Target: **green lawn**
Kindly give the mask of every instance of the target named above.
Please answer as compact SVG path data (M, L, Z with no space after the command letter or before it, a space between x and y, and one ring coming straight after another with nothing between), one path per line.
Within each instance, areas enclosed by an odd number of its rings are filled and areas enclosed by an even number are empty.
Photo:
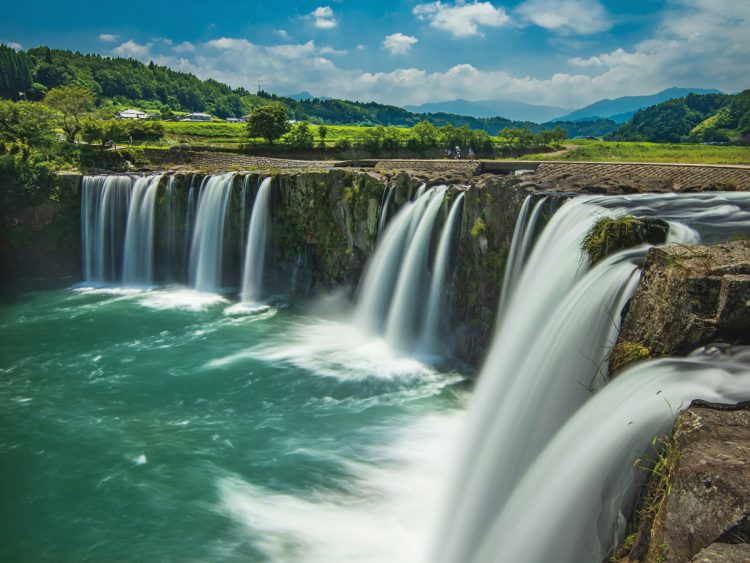
M635 162L662 162L708 164L741 164L750 165L750 146L718 146L694 144L666 144L639 142L576 141L569 142L577 147L567 153L559 155L539 154L524 156L528 160L564 160L587 161Z

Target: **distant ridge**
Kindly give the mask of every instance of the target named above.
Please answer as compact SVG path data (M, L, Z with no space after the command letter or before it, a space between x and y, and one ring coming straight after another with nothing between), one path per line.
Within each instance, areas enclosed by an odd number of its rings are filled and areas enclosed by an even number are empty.
M407 105L403 108L416 113L446 113L464 115L480 118L501 117L512 120L523 121L531 121L540 123L549 121L568 109L562 107L529 104L521 102L506 100L487 100L473 101L462 99L456 99L449 101L424 103L420 105Z
M294 94L289 95L284 97L292 99L296 101L302 101L318 99L321 100L329 100L333 98L325 96L321 96L317 97L313 95L307 91L301 91L301 92Z
M691 93L700 94L716 94L721 92L715 89L689 88L681 88L673 87L652 95L636 96L629 96L612 99L603 99L580 109L553 119L555 121L573 121L588 120L600 118L613 120L617 123L627 122L638 110L665 102L671 99L683 97Z

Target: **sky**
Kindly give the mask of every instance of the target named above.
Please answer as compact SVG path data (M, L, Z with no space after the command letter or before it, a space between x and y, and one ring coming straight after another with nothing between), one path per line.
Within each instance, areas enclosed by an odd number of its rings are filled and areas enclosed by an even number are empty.
M672 86L714 88L733 93L750 87L750 0L543 0L459 1L387 0L373 1L335 0L257 2L229 0L167 2L132 0L124 4L110 2L25 0L4 5L0 22L0 41L19 49L42 45L149 61L256 91L258 87L281 95L307 91L314 95L403 105L457 99L505 99L574 109L603 98L649 94Z

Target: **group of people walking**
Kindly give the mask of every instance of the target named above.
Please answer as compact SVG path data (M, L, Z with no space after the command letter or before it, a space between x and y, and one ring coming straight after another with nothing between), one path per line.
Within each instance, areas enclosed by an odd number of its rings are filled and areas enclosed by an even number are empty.
M446 151L446 157L449 159L456 159L460 160L462 158L461 153L461 148L457 145L454 149L448 148ZM472 148L468 147L467 158L471 160L475 158L475 154Z

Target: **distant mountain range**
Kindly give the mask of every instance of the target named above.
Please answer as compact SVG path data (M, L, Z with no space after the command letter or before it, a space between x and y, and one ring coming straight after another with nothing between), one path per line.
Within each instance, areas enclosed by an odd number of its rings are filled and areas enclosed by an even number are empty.
M470 116L479 118L500 117L518 121L529 121L540 123L550 121L568 111L570 108L529 104L521 102L506 100L490 100L472 101L460 99L450 101L426 103L419 105L405 105L405 109L417 113L446 113Z
M323 100L323 101L332 99L331 97L323 96L316 97L307 91L302 91L298 93L285 96L287 98L292 99L296 101L304 101L316 99Z
M687 88L679 88L673 87L652 95L638 96L629 96L612 99L604 99L567 114L558 117L553 121L569 121L590 120L600 118L610 119L618 123L623 123L630 120L636 111L665 102L671 99L686 97L689 93L702 94L717 94L722 92L715 89Z
M614 99L604 99L574 111L561 107L530 104L506 100L489 100L471 101L462 99L440 102L434 102L417 105L407 105L403 108L416 113L447 113L470 116L479 118L498 117L514 120L541 123L552 121L587 121L601 119L609 119L619 124L629 121L636 111L676 98L681 98L691 93L702 94L720 93L719 89L679 88L673 87L652 95L622 97Z

